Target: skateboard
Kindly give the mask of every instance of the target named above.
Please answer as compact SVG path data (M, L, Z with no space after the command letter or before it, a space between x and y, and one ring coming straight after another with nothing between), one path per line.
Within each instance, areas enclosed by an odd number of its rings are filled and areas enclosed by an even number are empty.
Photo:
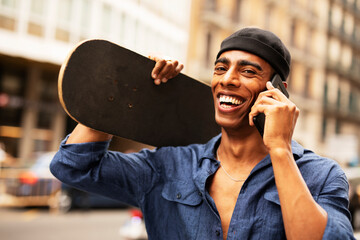
M60 101L67 114L77 122L96 130L156 147L167 146L182 146L194 143L204 143L214 136L220 133L220 129L214 121L214 108L211 88L207 85L181 73L174 78L169 80L166 84L155 85L151 76L151 72L156 62L130 50L105 40L94 39L85 41L76 46L62 65L60 70L58 82L58 89Z

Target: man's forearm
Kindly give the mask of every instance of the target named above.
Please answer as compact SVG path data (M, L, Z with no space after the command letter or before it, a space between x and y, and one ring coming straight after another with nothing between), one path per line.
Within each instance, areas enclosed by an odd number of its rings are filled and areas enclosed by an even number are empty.
M276 185L278 190L284 224L286 234L288 239L322 239L323 234L327 223L327 213L322 207L315 202L300 172L293 157L291 150L287 149L278 149L270 153L274 171Z
M89 128L81 124L78 124L73 131L69 137L66 143L66 144L81 143L92 142L107 141L111 139L112 135L102 132Z

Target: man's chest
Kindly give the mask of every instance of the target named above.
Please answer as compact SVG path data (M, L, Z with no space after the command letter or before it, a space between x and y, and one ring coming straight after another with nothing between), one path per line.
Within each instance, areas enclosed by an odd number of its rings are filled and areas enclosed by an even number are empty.
M243 187L243 182L236 182L226 178L222 175L217 173L208 181L208 190L210 195L214 201L217 210L220 216L222 228L224 236L226 236L232 217L237 201L242 185Z

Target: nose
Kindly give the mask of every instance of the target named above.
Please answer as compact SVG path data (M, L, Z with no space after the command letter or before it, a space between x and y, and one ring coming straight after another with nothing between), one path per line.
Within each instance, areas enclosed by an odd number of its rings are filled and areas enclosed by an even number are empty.
M222 86L233 87L240 87L241 83L240 80L240 76L237 71L236 68L233 67L229 69L220 81L220 83Z

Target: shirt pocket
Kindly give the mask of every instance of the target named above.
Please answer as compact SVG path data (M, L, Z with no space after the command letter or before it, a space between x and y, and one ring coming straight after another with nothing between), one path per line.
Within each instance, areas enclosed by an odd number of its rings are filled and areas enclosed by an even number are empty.
M168 203L165 203L164 207L166 206L167 217L165 221L165 227L166 231L170 231L169 233L172 237L172 239L196 239L203 205L201 204L203 200L201 194L192 182L180 181L165 183L162 192L162 198Z
M266 235L267 239L285 239L285 232L282 215L280 203L279 196L277 191L269 191L264 194L264 200L261 205L261 215L260 215L262 219L264 238Z
M174 182L173 180L173 182L169 182L165 184L163 189L162 192L162 197L167 200L169 201L178 203L190 206L195 206L199 205L202 201L202 196L201 194L192 182L178 181Z

